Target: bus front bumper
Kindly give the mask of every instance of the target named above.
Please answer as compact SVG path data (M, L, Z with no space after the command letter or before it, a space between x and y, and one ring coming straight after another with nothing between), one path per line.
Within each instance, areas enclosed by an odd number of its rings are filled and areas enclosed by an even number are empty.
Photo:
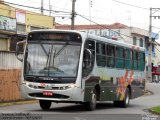
M21 86L21 93L24 98L30 98L42 100L50 100L56 102L68 102L73 101L78 102L82 102L83 100L82 93L83 95L83 90L79 87L74 84L47 84L39 83L25 82L27 83L22 83Z

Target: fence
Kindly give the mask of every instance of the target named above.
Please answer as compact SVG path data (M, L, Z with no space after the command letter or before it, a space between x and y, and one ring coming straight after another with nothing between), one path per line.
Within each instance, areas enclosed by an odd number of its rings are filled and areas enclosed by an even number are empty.
M20 71L21 65L22 63L16 59L15 54L14 52L8 52L0 51L0 102L13 101L20 100L22 99L20 93L20 82L21 76L20 78L21 73L21 69Z

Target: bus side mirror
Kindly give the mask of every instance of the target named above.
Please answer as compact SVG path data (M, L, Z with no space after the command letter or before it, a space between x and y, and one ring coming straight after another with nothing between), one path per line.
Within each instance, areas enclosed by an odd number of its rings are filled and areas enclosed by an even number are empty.
M18 60L22 62L23 60L23 56L21 51L20 53L20 47L23 47L26 42L26 40L22 41L17 42L16 46L16 50L15 54Z
M87 49L84 50L83 64L83 68L90 68L92 65L92 55L91 50Z

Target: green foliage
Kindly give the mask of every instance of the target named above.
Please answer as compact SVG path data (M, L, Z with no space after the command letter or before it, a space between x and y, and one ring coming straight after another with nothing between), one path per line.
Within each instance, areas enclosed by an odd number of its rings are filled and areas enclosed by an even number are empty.
M156 114L160 114L160 106L157 106L150 109L151 112Z

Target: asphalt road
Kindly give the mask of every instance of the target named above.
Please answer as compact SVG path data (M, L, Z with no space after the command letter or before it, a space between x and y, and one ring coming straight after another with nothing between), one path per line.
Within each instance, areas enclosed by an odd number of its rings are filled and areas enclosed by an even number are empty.
M160 105L160 84L156 83L147 83L146 88L154 93L153 95L149 95L140 97L132 100L130 102L130 106L127 108L120 108L114 107L112 102L98 103L97 105L97 109L94 111L85 111L84 107L83 105L75 104L69 104L59 103L61 104L52 103L52 106L50 110L46 111L41 110L38 103L32 104L15 105L11 106L4 107L0 107L0 117L2 113L25 113L28 117L31 114L37 115L37 119L38 120L44 119L47 120L53 119L51 120L64 120L62 119L69 120L149 120L153 119L156 120L160 120L160 116L151 115L148 111L147 109L152 107L155 106ZM38 117L43 117L41 118L38 119ZM147 119L144 118L149 118Z

